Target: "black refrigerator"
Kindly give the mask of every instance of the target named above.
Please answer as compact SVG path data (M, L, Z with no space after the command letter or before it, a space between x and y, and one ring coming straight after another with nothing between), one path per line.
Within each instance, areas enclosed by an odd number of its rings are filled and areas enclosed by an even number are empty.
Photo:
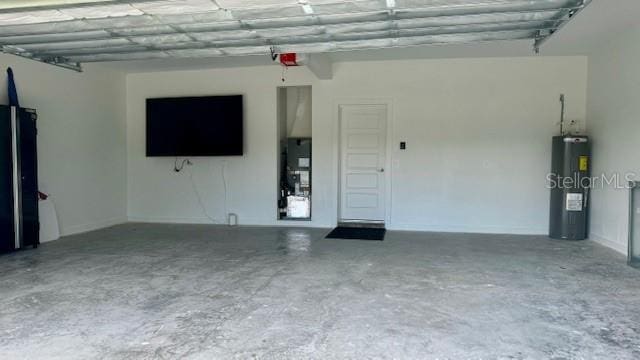
M21 249L29 246L37 247L39 240L38 200L39 200L37 173L37 131L36 124L37 116L35 110L0 105L0 252L6 252Z

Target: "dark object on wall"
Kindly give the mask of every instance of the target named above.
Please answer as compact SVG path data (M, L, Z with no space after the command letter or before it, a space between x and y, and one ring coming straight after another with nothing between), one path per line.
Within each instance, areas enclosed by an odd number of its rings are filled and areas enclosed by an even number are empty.
M0 105L0 253L19 249L29 246L37 247L39 243L39 236L37 162L36 122L37 116L34 110L25 109Z
M557 136L553 138L552 159L550 183L551 187L549 236L556 239L577 240L585 240L588 235L588 224L590 173L590 145L588 136Z
M165 98L146 99L146 156L151 157L169 156L174 157L217 156L236 156L243 155L243 95L238 95L228 96Z
M11 106L20 107L19 102L17 91L15 83L14 76L12 68L8 67L10 68L7 68L7 78L9 105Z
M286 165L288 170L288 185L290 189L295 189L297 184L302 189L307 189L310 185L309 181L301 181L299 174L299 172L308 172L308 179L310 179L311 171L311 138L288 138L287 153L287 158Z
M283 152L282 170L282 174L286 179L281 184L279 205L281 210L280 215L281 219L311 220L311 172L312 164L311 156L312 138L288 138L287 143L286 152Z
M629 218L628 263L631 266L640 269L640 182L632 181L629 184L630 193L629 204Z

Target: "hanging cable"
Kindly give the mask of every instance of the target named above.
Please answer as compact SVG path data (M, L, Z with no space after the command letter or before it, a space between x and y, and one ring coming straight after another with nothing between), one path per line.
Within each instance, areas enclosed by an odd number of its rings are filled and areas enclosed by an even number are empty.
M193 172L191 169L189 172L189 176L190 180L194 193L195 194L200 207L201 207L202 212L205 216L207 218L214 224L218 223L217 222L217 221L214 217L210 216L199 191L198 190L197 185L193 176Z
M184 168L185 164L188 165L192 165L192 163L189 158L188 160L186 157L178 166L179 159L180 158L176 157L174 163L174 171L177 172L181 172Z
M223 197L223 213L225 218L229 215L228 208L228 189L226 177L226 171L225 173L227 161L226 160L222 160L221 170L220 174L223 185L223 192L224 190ZM212 165L213 161L209 161L209 171L213 177L217 176L217 175L213 170Z
M226 217L228 213L227 198L227 194L228 192L227 187L226 174L225 176L226 161L223 161L221 171L222 178L223 182L224 194L224 212Z

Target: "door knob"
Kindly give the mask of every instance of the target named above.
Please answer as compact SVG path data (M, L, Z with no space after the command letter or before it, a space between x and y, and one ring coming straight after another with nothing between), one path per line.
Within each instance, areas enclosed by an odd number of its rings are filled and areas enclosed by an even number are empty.
M380 168L378 171L378 172L383 173L384 172L384 168Z

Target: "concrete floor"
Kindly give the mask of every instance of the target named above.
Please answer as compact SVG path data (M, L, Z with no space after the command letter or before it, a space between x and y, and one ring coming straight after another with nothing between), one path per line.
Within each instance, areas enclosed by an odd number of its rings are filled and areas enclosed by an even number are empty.
M385 242L335 240L323 239L326 229L234 228L212 226L130 224L62 239L33 250L0 256L0 358L131 359L191 358L196 359L233 358L281 359L286 358L507 359L640 359L640 272L626 266L624 257L591 242L561 242L535 236L482 235L388 232Z

